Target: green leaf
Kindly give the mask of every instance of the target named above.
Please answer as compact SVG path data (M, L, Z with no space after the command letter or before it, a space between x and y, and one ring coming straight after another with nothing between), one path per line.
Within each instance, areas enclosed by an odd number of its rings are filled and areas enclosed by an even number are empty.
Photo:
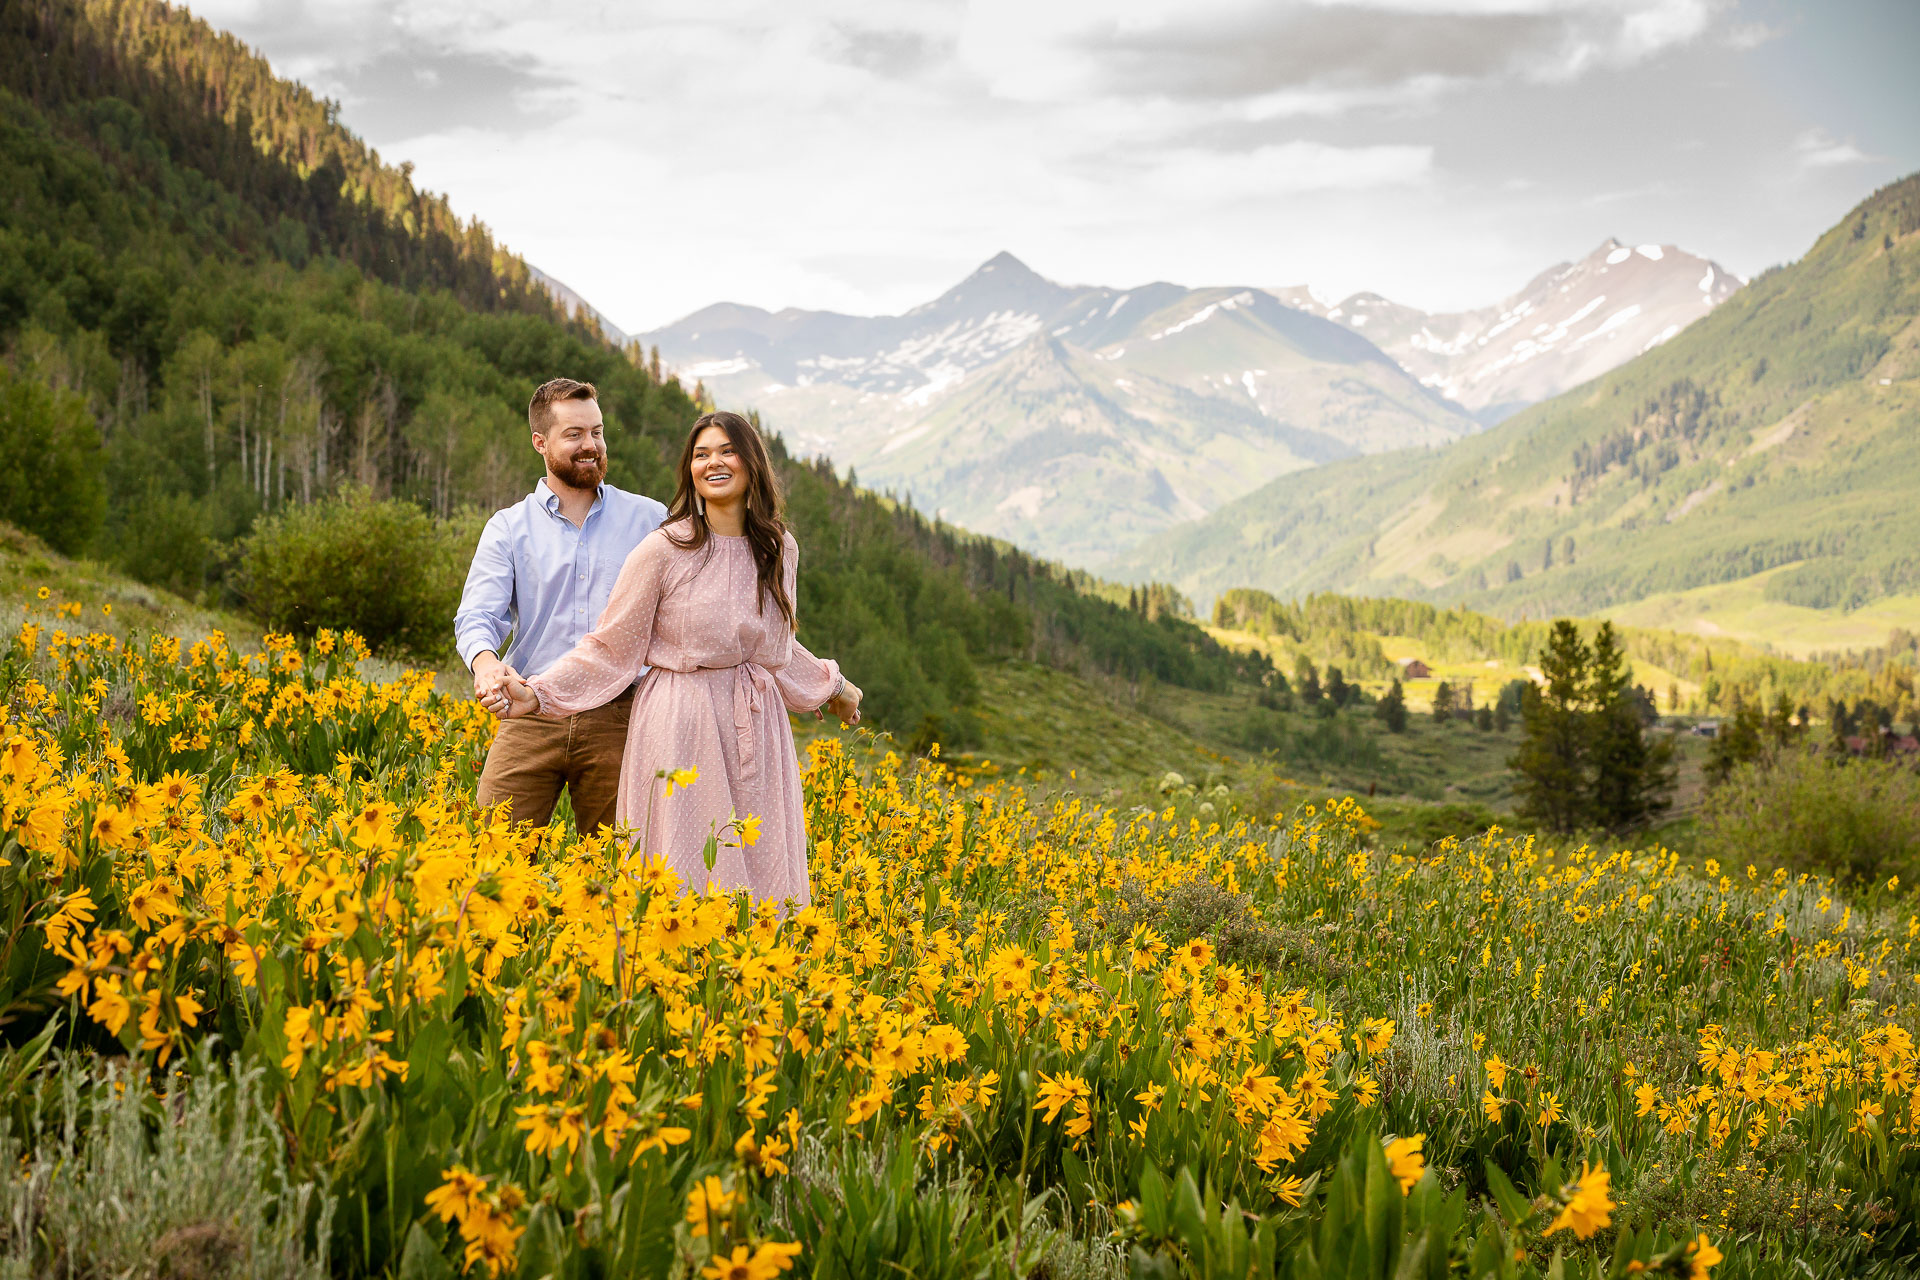
M1070 1149L1063 1149L1061 1154L1063 1179L1065 1183L1065 1192L1070 1211L1082 1210L1094 1195L1086 1164L1077 1153Z
M1164 1176L1151 1164L1142 1169L1139 1186L1141 1221L1150 1236L1157 1238L1164 1238L1169 1235L1169 1220L1167 1198L1167 1186Z
M1510 1181L1492 1161L1488 1160L1484 1165L1490 1187L1500 1208L1507 1226L1514 1228L1521 1226L1533 1216L1533 1211L1529 1202L1517 1192Z
M6 1079L0 1085L0 1098L12 1098L18 1091L21 1084L38 1066L47 1053L61 1022L60 1016L56 1011L38 1034L12 1054Z
M407 1234L399 1265L398 1280L452 1280L454 1272L440 1245L436 1243L422 1222L416 1220Z
M1423 1230L1415 1237L1411 1247L1403 1249L1398 1265L1394 1272L1394 1280L1416 1280L1427 1271L1427 1259L1433 1244L1434 1231L1430 1227Z
M1192 1171L1183 1166L1179 1172L1175 1185L1172 1214L1177 1237L1193 1246L1201 1246L1206 1238L1206 1215Z

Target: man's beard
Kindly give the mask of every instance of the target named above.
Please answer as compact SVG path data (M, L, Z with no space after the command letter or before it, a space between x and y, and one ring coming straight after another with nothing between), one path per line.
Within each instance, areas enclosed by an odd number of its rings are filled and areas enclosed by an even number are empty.
M595 454L589 462L577 458L564 461L550 458L549 465L556 478L568 486L578 489L596 488L603 479L605 472L605 455Z

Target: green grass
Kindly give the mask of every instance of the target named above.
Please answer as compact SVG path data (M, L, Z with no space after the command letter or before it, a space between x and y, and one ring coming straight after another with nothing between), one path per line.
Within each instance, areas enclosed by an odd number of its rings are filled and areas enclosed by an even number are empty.
M78 614L62 620L70 631L99 631L122 636L132 631L156 631L194 641L218 629L238 641L257 637L258 625L235 613L197 606L165 590L140 584L94 561L64 557L30 534L0 522L0 627L11 632L31 613L38 616L63 604L78 604Z
M980 668L982 740L975 749L942 753L963 772L984 777L1019 777L1031 785L1132 803L1159 803L1163 777L1171 771L1195 787L1229 786L1222 810L1270 815L1300 802L1344 795L1358 796L1383 827L1375 839L1389 846L1424 847L1444 835L1476 833L1493 821L1514 829L1511 778L1506 766L1518 733L1481 732L1462 720L1441 724L1417 709L1404 735L1390 734L1367 707L1348 708L1335 721L1378 752L1378 764L1320 760L1298 752L1265 753L1248 747L1243 736L1250 716L1276 716L1290 740L1313 734L1325 722L1308 712L1261 712L1251 687L1214 695L1159 685L1131 697L1124 688L1026 662L1000 662ZM194 604L166 591L135 583L93 561L68 559L11 526L0 525L0 632L63 604L78 605L77 615L61 620L69 630L115 634L155 631L195 641L218 629L240 648L256 644L261 626L243 614ZM1680 812L1690 811L1698 792L1699 740L1684 738ZM853 731L796 716L795 734L801 745L821 734L853 736ZM436 673L438 689L458 695L470 686L465 670L454 664ZM1501 667L1496 681L1468 663L1480 702L1515 674ZM1435 681L1409 682L1409 700L1423 706ZM376 662L368 669L393 674L398 664ZM1454 680L1462 675L1443 665L1435 670Z
M1892 629L1920 630L1920 595L1889 596L1852 610L1818 609L1765 598L1768 581L1800 566L1800 561L1748 577L1681 592L1665 593L1603 611L1601 615L1621 625L1689 632L1710 637L1730 637L1803 659L1817 653L1867 649L1885 643Z
M1120 576L1171 582L1203 602L1232 587L1260 587L1286 598L1318 590L1463 603L1511 618L1579 614L1750 578L1758 572L1809 561L1775 586L1775 598L1832 611L1916 592L1911 548L1920 540L1920 446L1920 176L1877 193L1793 265L1765 274L1670 341L1590 383L1446 447L1349 459L1285 476L1197 521L1135 547L1111 567Z

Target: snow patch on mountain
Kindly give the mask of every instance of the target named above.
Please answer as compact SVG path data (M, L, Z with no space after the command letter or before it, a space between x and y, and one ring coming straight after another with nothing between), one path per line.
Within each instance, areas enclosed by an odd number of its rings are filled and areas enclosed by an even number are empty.
M1494 306L1460 313L1426 313L1365 292L1322 307L1303 286L1269 291L1283 303L1333 320L1372 339L1424 385L1460 403L1489 424L1522 407L1578 385L1663 342L1745 284L1722 266L1672 246L1648 243L1632 246L1609 239L1581 260L1548 268L1517 293ZM1604 306L1604 319L1589 331L1581 327Z

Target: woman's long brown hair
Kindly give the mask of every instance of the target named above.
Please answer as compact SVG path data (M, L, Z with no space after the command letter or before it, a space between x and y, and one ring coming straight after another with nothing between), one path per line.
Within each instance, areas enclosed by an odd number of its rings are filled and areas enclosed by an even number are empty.
M669 523L684 519L689 522L685 533L670 529L666 535L681 548L698 549L708 545L711 534L702 503L698 501L691 470L696 440L707 427L718 427L727 435L748 475L743 527L754 557L760 602L771 596L790 629L795 626L794 605L785 588L783 570L784 540L783 497L775 480L768 453L757 430L746 417L727 411L705 413L695 421L686 439L678 467L677 489L669 510Z

